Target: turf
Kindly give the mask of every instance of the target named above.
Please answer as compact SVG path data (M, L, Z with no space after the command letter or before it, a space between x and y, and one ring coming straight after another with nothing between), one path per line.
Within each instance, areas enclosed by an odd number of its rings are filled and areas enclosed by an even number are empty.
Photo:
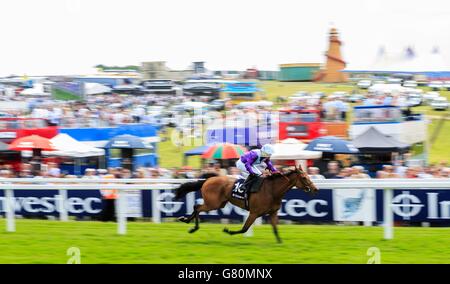
M182 146L178 146L173 143L171 139L168 139L159 143L158 144L158 153L160 158L159 162L161 167L166 168L178 168L184 165L183 160L184 152L197 147L201 146L201 144L197 146L196 145ZM195 168L200 168L201 164L200 156L192 156L187 158L187 165L191 166ZM174 129L169 129L167 137L168 136L169 138L171 134Z
M54 89L56 90L53 90L53 94L52 94L54 99L59 100L80 100L83 99L79 96L72 94L69 92L62 90L58 89Z
M267 81L260 81L260 87L265 95L265 98L272 101L275 101L277 97L288 97L299 91L314 92L323 92L327 95L337 91L341 91L350 92L355 89L355 86L351 84L327 84L323 83L301 82L289 82Z
M81 263L238 263L348 263L365 264L368 260L367 250L372 247L377 247L381 253L381 263L450 263L450 228L437 228L401 227L395 228L395 239L387 241L382 239L382 227L310 225L280 225L280 231L284 243L276 244L269 225L256 226L253 237L245 237L241 235L230 236L223 233L222 229L225 225L219 224L201 224L201 229L195 234L186 233L191 225L172 223L157 224L142 222L129 222L127 235L116 235L116 223L108 223L81 221L71 221L67 222L40 220L17 220L17 232L11 233L4 232L5 222L3 218L0 222L0 263L66 263L69 258L66 251L71 247L78 247L81 253ZM232 229L237 229L241 224L228 225Z
M450 162L450 120L445 120L443 123L442 128L436 133L436 137L434 143L430 142L429 151L430 151L429 160L431 163ZM438 120L434 120L429 124L428 133L430 139L434 135L436 128L438 124Z

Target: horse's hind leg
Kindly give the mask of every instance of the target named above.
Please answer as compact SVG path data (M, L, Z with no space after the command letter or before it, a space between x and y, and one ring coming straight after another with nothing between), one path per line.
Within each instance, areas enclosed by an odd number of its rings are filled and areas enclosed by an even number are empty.
M188 217L183 216L178 218L178 222L179 221L186 223L190 223L195 217L197 213L196 212L197 208L198 208L202 205L194 205L194 208L192 214ZM224 201L219 207L219 208L223 208L228 202L229 201ZM199 212L204 211L206 211L218 209L218 208L213 209L209 209L205 207L206 208L202 208L204 209L199 211Z
M226 205L227 201L224 201L223 203L218 206L213 206L206 204L198 205L194 206L194 211L191 216L187 219L185 220L189 222L193 219L191 218L195 218L195 226L189 230L189 233L193 233L197 231L199 228L199 213L204 211L206 212L211 210L215 210L221 208L222 208Z
M195 226L189 230L189 233L193 233L197 231L199 228L199 212L196 212L194 216L195 216Z
M277 227L278 219L277 210L269 215L270 220L273 230L273 232L276 238L278 243L282 243L282 241L279 235Z
M209 211L208 207L203 204L204 205L195 205L194 207L194 211L190 217L188 218L189 222L193 219L191 218L195 218L195 226L189 230L189 233L193 233L197 231L199 228L199 213L203 211Z
M247 232L250 227L254 222L258 216L256 213L251 213L251 211L243 226L241 230L235 231L231 231L225 227L223 231L231 235L238 234L242 234L246 232Z
M187 223L190 223L195 216L196 214L196 208L200 205L194 205L194 208L192 214L188 217L183 216L178 218L178 222L179 221L189 224Z

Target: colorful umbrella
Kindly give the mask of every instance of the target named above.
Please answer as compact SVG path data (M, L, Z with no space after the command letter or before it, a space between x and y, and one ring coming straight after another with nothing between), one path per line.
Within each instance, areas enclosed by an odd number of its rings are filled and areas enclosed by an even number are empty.
M57 150L49 139L36 135L29 135L31 136L22 137L14 140L9 146L9 150L19 151L30 150L39 150L50 151Z
M246 148L242 146L228 143L223 143L225 144L216 144L209 147L207 151L203 153L202 158L207 159L237 159L245 153L248 152Z

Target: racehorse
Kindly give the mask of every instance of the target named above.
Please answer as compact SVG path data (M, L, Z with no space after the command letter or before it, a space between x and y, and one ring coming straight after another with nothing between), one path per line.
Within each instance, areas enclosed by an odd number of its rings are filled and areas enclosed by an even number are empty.
M257 218L265 215L269 215L274 234L278 242L282 242L277 230L278 217L277 213L281 205L282 199L286 192L294 187L315 194L318 190L306 173L295 166L295 170L291 170L286 173L276 173L269 176L265 177L258 192L251 193L248 201L248 210L246 207L244 200L237 199L231 196L236 179L231 177L223 176L210 177L203 181L192 182L181 185L176 191L175 199L180 199L189 192L200 190L204 201L203 205L194 205L193 212L189 217L180 217L178 220L189 224L195 218L195 226L188 232L193 233L199 229L199 213L222 208L229 202L245 210L249 211L249 215L241 229L236 231L232 231L226 228L222 231L231 235L245 233L251 226Z

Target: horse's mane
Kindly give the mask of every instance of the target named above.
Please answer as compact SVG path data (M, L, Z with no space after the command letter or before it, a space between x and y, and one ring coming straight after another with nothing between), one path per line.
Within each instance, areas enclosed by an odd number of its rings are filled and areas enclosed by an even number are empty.
M285 178L282 176L287 176L291 175L291 174L296 172L296 170L290 170L284 173L280 173L280 172L272 174L272 175L266 177L266 179L271 180L278 179L282 177Z

